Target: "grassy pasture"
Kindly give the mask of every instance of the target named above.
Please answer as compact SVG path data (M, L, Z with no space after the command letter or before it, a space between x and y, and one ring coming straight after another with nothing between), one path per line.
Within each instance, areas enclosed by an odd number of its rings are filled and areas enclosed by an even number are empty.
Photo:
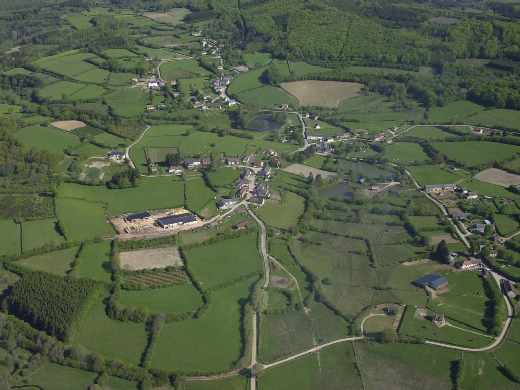
M0 257L6 255L19 255L21 248L21 238L20 225L16 224L13 220L0 220Z
M105 89L96 85L89 85L67 81L59 81L45 86L38 91L39 96L45 99L54 100L70 100L75 101L96 99L105 93Z
M188 267L196 279L204 289L211 288L255 272L260 272L262 266L262 262L257 247L257 234L249 234L237 238L222 240L209 245L191 248L185 251Z
M97 56L89 53L83 53L76 51L70 51L51 56L42 58L34 62L35 65L48 71L64 76L73 78L77 76L93 70L98 69L96 66L86 61L87 60L98 58Z
M46 220L29 221L22 223L22 249L24 252L41 247L47 244L54 245L58 245L64 242L64 238L56 231L56 219L44 219Z
M486 390L491 388L503 390L516 390L518 385L506 378L498 369L498 365L497 356L493 353L479 353L477 354L464 354L463 361L463 370L461 374L462 379L461 384L463 388L479 390ZM510 368L517 372L516 367L512 367L509 365ZM503 360L498 357L499 362ZM505 348L502 346L501 350Z
M122 58L127 58L138 57L138 55L133 52L126 49L108 49L104 51L103 50L103 55L113 58L119 59Z
M258 214L268 225L283 229L288 229L296 225L300 217L303 213L305 205L305 200L301 196L289 191L281 193L281 200L267 200L265 204L258 210Z
M337 108L344 101L359 95L363 85L358 83L327 81L308 80L304 81L296 81L281 84L282 89L297 98L300 106L315 106L333 108Z
M187 179L185 184L186 204L188 208L198 214L206 217L210 216L212 210L214 210L215 199L215 193L209 188L207 186L201 176Z
M501 197L512 199L517 198L517 195L513 194L503 187L499 186L489 183L482 182L478 180L474 179L469 179L462 182L461 185L466 189L477 193L484 196Z
M252 68L263 67L269 64L272 60L271 54L269 53L255 52L251 53L244 53L243 56L245 62L248 67Z
M59 220L64 227L67 239L75 241L107 236L113 234L113 230L106 220L105 209L102 204L85 201L80 199L62 198L56 198L56 213Z
M60 390L83 389L94 383L97 376L96 373L85 371L80 369L63 366L51 362L45 363L32 374L28 380L31 386L27 387L38 386L39 389L50 390Z
M421 185L446 184L454 183L464 178L466 176L461 172L449 171L442 167L435 165L422 165L420 166L411 166L407 168L410 172Z
M110 256L110 242L106 241L101 242L85 244L81 252L78 260L78 264L75 269L76 275L80 278L87 278L107 283L111 282L111 276L110 269L111 265Z
M148 96L145 92L137 88L121 88L109 94L105 97L107 103L112 109L115 115L128 118L139 116L143 114L149 101Z
M507 236L519 230L519 225L518 221L514 218L510 216L502 214L495 214L494 219L495 224L499 234L503 236Z
M66 19L75 29L80 30L87 29L91 27L92 27L92 25L90 21L92 19L90 16L82 14L71 14L73 15L68 15L67 14Z
M201 296L191 283L187 283L182 285L174 285L166 287L144 290L138 290L134 291L122 290L119 297L118 302L125 306L138 307L151 314L166 313L182 313L196 310L202 303Z
M413 143L400 142L385 146L384 157L394 162L408 163L413 162L425 162L430 160L429 158L423 150L420 145Z
M32 270L38 271L42 271L62 276L64 276L69 269L78 249L77 247L67 249L34 256L18 261L18 264L22 265Z
M239 178L240 174L240 170L231 168L222 167L215 170L210 171L207 175L209 183L214 187L217 188L227 187L231 189L235 181Z
M192 59L183 59L181 60L175 60L163 63L161 66L161 76L166 80L189 79L209 76L210 74L206 69L202 68L196 60Z
M128 322L115 321L107 317L104 305L100 302L93 306L89 313L83 319L73 339L74 343L81 345L94 352L99 353L108 358L113 359L118 359L134 365L138 364L145 347L147 338L144 325Z
M60 197L65 198L83 199L83 200L100 204L105 204L110 215L117 215L127 212L135 212L150 209L163 209L180 207L184 205L184 184L170 177L158 177L156 178L141 178L138 186L124 189L109 189L105 187L84 186L76 184L67 183L62 185L58 190Z
M62 154L65 149L74 148L80 144L80 140L73 134L62 131L55 128L49 127L32 126L21 129L15 133L15 138L23 144L30 148L33 148L41 150L45 150L51 153Z
M501 161L510 159L516 156L520 151L520 147L512 145L484 141L480 142L476 141L470 141L466 142L437 142L433 143L434 148L451 160L470 167L474 167L491 164L495 161Z
M429 118L432 123L445 124L459 123L462 124L466 123L467 118L478 113L483 110L483 107L471 102L463 100L450 103L442 107L436 107L431 109L429 113Z
M217 371L229 369L239 357L241 348L240 329L241 324L240 315L239 300L248 296L248 290L253 280L249 279L213 293L209 307L200 318L166 324L161 331L154 349L151 367L160 369L186 372ZM194 342L198 344L194 349Z

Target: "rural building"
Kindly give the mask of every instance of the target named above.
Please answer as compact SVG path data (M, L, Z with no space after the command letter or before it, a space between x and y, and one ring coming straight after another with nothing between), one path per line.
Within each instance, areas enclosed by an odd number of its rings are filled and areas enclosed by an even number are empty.
M481 235L485 234L486 226L488 225L480 223L476 223L472 225L471 226L469 230L473 233L477 234L481 234Z
M481 260L474 258L468 258L463 261L460 265L460 269L466 271L478 270L482 268L482 264Z
M448 211L451 217L456 220L458 221L462 221L466 220L469 216L469 215L470 214L466 213L459 208L449 208Z
M467 192L469 193L465 194L465 198L468 200L477 200L479 196L478 195L478 194L471 192Z
M222 199L218 201L218 207L220 210L224 210L229 209L238 203L239 202L235 199L229 198L222 198Z
M147 220L151 218L151 214L147 211L144 212L134 213L126 215L126 217L124 218L127 222L131 222Z
M206 168L211 165L211 160L208 158L190 158L183 160L182 164L185 168L189 169L193 169Z
M457 185L453 184L436 184L434 185L426 185L425 188L426 193L431 194L437 194L445 192L451 192L455 191Z
M225 159L226 165L231 166L237 166L241 164L241 159L238 157L226 157Z
M263 178L268 179L270 178L272 173L272 169L268 166L266 165L258 172L258 176Z
M111 151L107 154L107 158L110 160L115 161L120 161L124 160L125 156L126 155L122 152L118 151Z
M414 281L413 284L419 287L424 288L428 287L434 290L440 290L448 287L448 281L446 277L436 274L428 274Z
M182 168L175 166L172 166L168 167L168 172L169 174L173 174L177 176L182 176L183 172Z
M197 221L197 217L193 214L189 213L183 213L181 214L168 216L166 217L157 219L157 224L164 229L170 229L175 227L181 225L189 224Z

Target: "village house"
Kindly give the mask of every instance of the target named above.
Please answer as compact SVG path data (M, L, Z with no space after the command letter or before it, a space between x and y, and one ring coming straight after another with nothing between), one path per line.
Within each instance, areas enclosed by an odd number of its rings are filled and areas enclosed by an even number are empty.
M209 167L211 164L211 160L208 158L205 157L201 158L190 158L183 160L182 165L186 168L192 170L197 169L201 169Z
M482 268L482 261L476 258L471 257L473 258L469 258L465 259L461 264L460 262L459 268L464 271L468 271L479 270Z
M115 161L121 161L125 159L125 153L118 151L111 151L107 154L107 158L110 160Z
M238 157L226 157L225 160L226 165L231 166L237 166L241 164L241 159Z
M243 178L239 178L235 184L235 191L238 197L242 198L246 197L249 192L250 188L249 185L249 181L248 181Z
M267 180L271 177L272 173L272 169L268 165L264 165L264 167L259 171L257 175Z
M486 224L478 223L474 223L470 228L469 230L473 233L483 235L485 234L486 226Z
M223 198L219 200L217 205L220 210L226 210L231 208L237 204L238 204L238 201L236 199L228 198Z
M426 193L431 194L439 194L447 192L452 192L456 190L456 185L454 184L436 184L434 185L426 185L425 188Z
M171 166L169 167L168 168L168 172L169 174L173 174L177 176L181 176L183 175L183 171L181 167L175 166Z

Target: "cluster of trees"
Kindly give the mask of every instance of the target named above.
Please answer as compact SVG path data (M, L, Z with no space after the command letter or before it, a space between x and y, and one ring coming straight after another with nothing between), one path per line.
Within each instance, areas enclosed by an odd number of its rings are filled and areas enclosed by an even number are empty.
M115 189L121 189L125 188L136 187L138 183L138 179L140 176L138 169L127 168L129 169L124 170L113 175L110 181L107 182L108 188Z
M6 300L8 310L38 329L46 332L62 340L67 340L76 322L85 308L93 297L96 297L97 283L89 280L65 278L38 272L27 272L13 287Z
M505 319L505 304L500 289L495 281L491 276L483 277L483 285L486 296L488 299L486 303L486 307L483 322L487 329L488 333L496 335L500 332L502 324Z
M53 198L49 196L28 195L26 196L4 195L0 204L0 217L20 220L52 218L54 215L54 209Z

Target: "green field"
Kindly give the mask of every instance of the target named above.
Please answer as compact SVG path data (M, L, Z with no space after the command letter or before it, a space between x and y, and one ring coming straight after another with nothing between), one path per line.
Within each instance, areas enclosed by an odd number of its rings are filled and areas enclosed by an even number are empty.
M417 127L410 131L406 133L406 136L414 137L427 140L443 140L452 137L457 137L452 134L445 131L438 127L428 126L430 127Z
M113 230L107 222L105 210L102 204L85 201L80 199L73 199L60 197L56 199L56 212L58 219L64 228L67 239L77 241L107 236L113 234Z
M78 249L77 247L67 249L34 256L18 261L18 264L22 265L32 270L42 271L58 275L64 276L69 269Z
M212 170L207 173L208 180L212 187L220 189L221 188L226 187L230 189L234 189L233 185L235 181L239 178L240 174L240 170L231 168L226 168L222 167L215 170Z
M248 380L243 377L238 376L226 379L207 381L188 381L184 383L179 384L179 390L240 390L248 390Z
M25 252L47 245L58 245L64 242L64 238L56 231L56 219L45 219L47 220L30 221L22 223L22 250Z
M66 81L58 81L58 82L45 86L37 92L41 97L45 99L61 101L62 100L69 100L76 101L97 99L105 93L105 89L100 86Z
M72 133L67 133L59 129L48 127L32 126L21 129L15 133L15 138L27 147L46 151L62 155L64 150L72 148L79 145L81 140Z
M258 211L259 217L268 225L283 229L288 229L295 226L297 224L300 217L303 213L305 205L305 200L300 196L292 192L283 192L281 195L281 200L267 200L264 206L261 207Z
M215 203L215 193L209 188L207 186L201 177L194 177L186 180L185 186L186 202L187 207L194 212L207 218L216 212Z
M21 238L20 225L15 223L11 220L6 220L0 219L0 257L6 255L19 255L21 251Z
M208 372L223 371L229 369L240 356L241 347L240 330L241 323L239 301L248 296L251 279L249 279L212 293L210 306L200 318L171 323L164 326L161 331L154 349L151 367L166 370L185 372Z
M107 317L103 303L97 303L83 319L80 326L73 339L74 343L81 345L94 352L100 353L107 358L114 359L118 359L134 365L138 364L145 347L147 338L144 325L113 320Z
M107 283L111 282L111 272L110 249L110 242L104 241L105 242L93 243L89 243L84 245L82 250L78 259L78 263L75 269L77 277L83 278L87 278Z
M410 216L409 218L410 222L414 227L415 229L419 231L438 230L440 226L438 218L434 216Z
M280 152L288 152L294 150L296 146L257 139L248 139L231 136L220 137L216 134L212 133L197 131L190 126L184 125L172 124L170 125L158 125L153 127L131 151L131 156L137 167L141 168L145 166L146 162L145 152L146 148L174 147L178 148L182 156L204 155L215 154L215 155L223 153L236 156L244 154L248 151L253 152L257 150L270 149Z
M469 142L437 142L433 143L434 148L444 155L450 160L455 161L465 166L474 167L491 164L495 161L499 162L513 158L520 152L520 147L512 145L499 143L489 142L467 141Z
M191 283L187 283L182 285L176 285L152 289L134 291L122 290L119 295L118 302L125 306L132 307L137 307L144 310L148 313L153 314L163 313L167 314L172 313L176 314L194 311L202 304L201 296Z
M501 197L513 199L517 198L517 195L514 194L506 189L506 188L489 183L482 182L476 179L469 179L462 182L461 185L463 188L477 193L484 196Z
M391 161L396 162L404 163L419 162L424 162L429 161L429 158L423 150L420 145L413 143L395 143L390 145L385 146L384 157Z
M253 68L262 67L268 65L272 60L271 54L269 53L258 52L255 52L251 53L244 53L243 56L245 62L248 67Z
M516 218L507 215L499 214L494 214L494 221L499 234L504 237L514 233L519 230L519 224Z
M468 118L468 122L477 125L502 128L516 130L520 130L520 112L516 110L500 109L488 109L480 112Z
M449 184L457 182L465 177L464 173L460 171L450 171L440 166L434 165L422 165L420 166L411 166L407 168L417 181L422 185Z
M213 288L223 284L253 273L259 273L262 268L262 261L257 246L257 234L249 234L236 238L223 240L207 245L196 247L186 250L187 266L203 289Z
M114 114L121 117L130 118L141 116L145 112L146 106L149 102L148 94L137 88L121 88L105 96L107 104L111 107Z
M181 60L175 60L163 63L161 66L161 76L166 80L189 79L208 76L211 74L207 70L201 67L195 59L191 59Z
M471 116L476 114L483 110L483 107L468 101L461 100L450 103L442 107L435 107L430 110L429 114L429 118L432 123L447 124L465 124Z
M122 189L108 189L105 187L86 186L75 184L66 183L61 186L58 191L60 198L68 198L81 199L90 202L98 203L97 207L102 204L106 205L109 215L117 215L127 212L134 212L146 210L173 208L182 207L184 203L184 185L182 182L170 177L157 177L155 178L141 178L137 187Z
M97 376L96 373L86 371L78 369L59 365L52 363L45 363L32 374L28 379L29 386L26 387L30 389L37 385L39 389L48 390L59 390L84 389L93 383Z

